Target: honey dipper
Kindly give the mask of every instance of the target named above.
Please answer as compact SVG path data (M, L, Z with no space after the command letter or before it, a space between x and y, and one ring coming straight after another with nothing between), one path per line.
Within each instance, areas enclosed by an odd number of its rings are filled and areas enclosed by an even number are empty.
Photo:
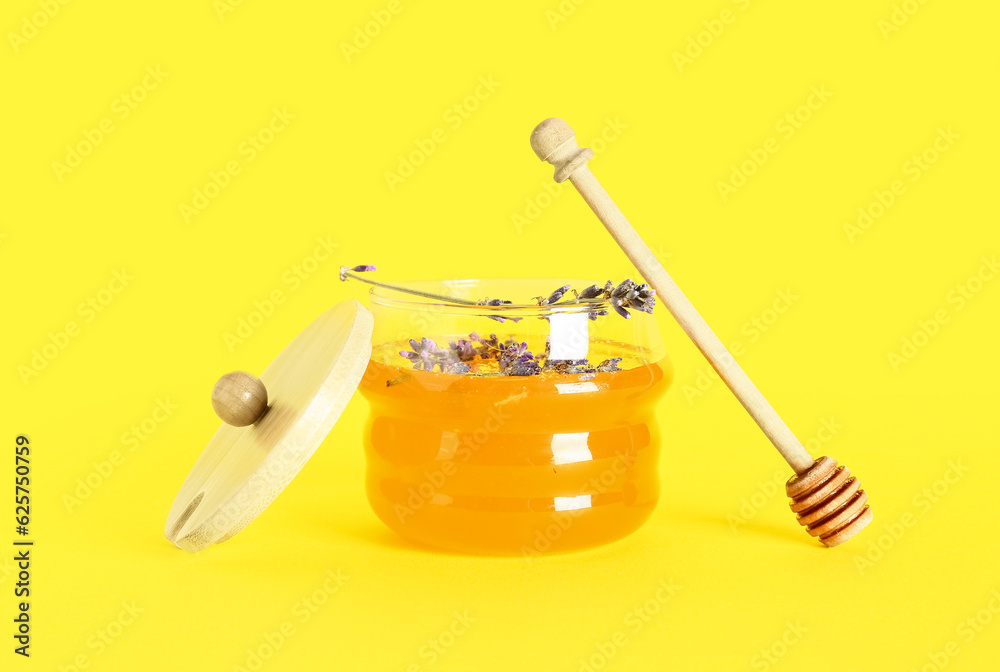
M796 473L786 482L786 493L791 498L790 507L806 530L827 546L835 546L845 542L866 527L873 519L867 495L851 472L828 456L814 460L742 369L670 276L601 185L586 164L594 156L591 149L578 147L573 129L563 119L549 118L537 125L531 135L531 145L537 156L555 167L554 180L560 183L569 179L643 277L654 289L669 311L790 466Z

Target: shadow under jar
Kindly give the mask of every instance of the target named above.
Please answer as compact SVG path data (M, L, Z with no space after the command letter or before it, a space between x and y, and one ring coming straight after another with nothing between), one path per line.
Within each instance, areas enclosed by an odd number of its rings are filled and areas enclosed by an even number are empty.
M371 406L364 439L367 463L366 488L371 508L386 525L414 542L461 553L530 555L591 547L616 540L636 531L651 514L659 497L658 458L660 440L654 408L673 376L653 316L634 310L627 321L603 303L573 303L472 306L421 298L377 287L371 289L371 306L375 319L372 356L360 389ZM524 299L563 282L528 278L412 282L403 286L469 301L490 297ZM458 372L416 369L399 351L413 351L408 339L430 338L444 352L452 342L462 350L445 361L464 361ZM506 375L500 368L491 336L499 343L526 343L541 371L530 375ZM569 281L572 287L582 289L592 281ZM607 310L609 314L589 319L594 310ZM619 357L618 365L600 363Z

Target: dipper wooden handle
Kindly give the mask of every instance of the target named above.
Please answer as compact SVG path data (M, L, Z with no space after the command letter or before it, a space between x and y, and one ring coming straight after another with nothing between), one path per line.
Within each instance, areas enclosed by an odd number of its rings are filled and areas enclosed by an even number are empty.
M554 180L560 182L569 179L683 329L795 472L785 487L800 522L828 547L842 543L865 527L871 520L871 511L867 504L867 496L847 470L828 458L815 461L756 387L666 271L589 169L587 163L593 156L592 150L578 147L573 129L561 118L548 118L536 126L531 135L531 145L537 156L555 167Z

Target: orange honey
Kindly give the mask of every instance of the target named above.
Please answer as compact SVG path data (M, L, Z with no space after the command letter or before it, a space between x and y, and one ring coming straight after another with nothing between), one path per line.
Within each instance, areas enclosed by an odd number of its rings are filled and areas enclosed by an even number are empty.
M359 389L372 406L365 432L367 497L373 510L385 524L413 542L464 553L531 555L589 547L619 539L637 530L652 512L658 497L658 458L660 439L654 413L656 403L673 377L668 359L655 363L631 361L630 368L613 373L557 374L550 372L532 376L474 376L421 371L387 364L391 357L375 353Z

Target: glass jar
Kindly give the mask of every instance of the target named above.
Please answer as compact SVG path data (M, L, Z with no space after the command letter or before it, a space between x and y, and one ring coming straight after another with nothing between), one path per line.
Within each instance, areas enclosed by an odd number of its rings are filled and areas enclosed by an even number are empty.
M375 323L372 356L360 389L371 406L365 434L367 496L372 509L385 524L411 541L462 553L530 555L595 546L622 538L639 528L652 512L657 501L659 436L654 407L673 377L653 316L635 310L624 320L606 303L509 304L498 306L473 306L417 297L374 286L370 294ZM404 283L407 288L473 301L487 297L528 299L533 292L563 284L557 280L535 279L458 280ZM536 364L520 369L507 359L506 373L498 370L497 353L507 342L521 354L526 346ZM432 351L436 347L462 366L436 365L428 372L428 362L399 352ZM587 287L590 281L570 281L572 288ZM434 345L420 343L426 336Z

